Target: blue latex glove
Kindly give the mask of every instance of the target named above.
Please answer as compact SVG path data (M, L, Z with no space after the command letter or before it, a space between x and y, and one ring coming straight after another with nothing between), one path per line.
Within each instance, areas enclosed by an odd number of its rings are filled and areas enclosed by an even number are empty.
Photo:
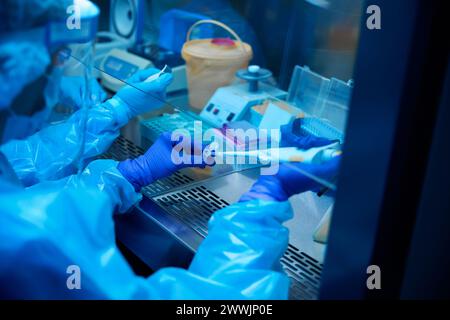
M203 168L208 164L213 163L213 160L209 158L206 162L203 159L203 151L205 146L201 145L197 145L193 142L191 142L188 163L175 164L172 158L172 151L181 139L177 141L172 141L170 133L167 132L162 134L148 150L145 154L135 159L129 159L119 163L118 168L124 177L134 186L136 191L150 184L158 179L169 176L176 171L186 167L198 167Z
M163 105L165 98L165 90L172 80L172 75L168 73L165 73L161 75L156 79L150 82L145 82L146 79L161 70L154 68L150 68L148 69L139 71L127 80L128 85L119 90L115 96L111 99L118 101L120 106L126 104L128 111L128 116L130 119L138 115L158 108Z
M59 101L76 109L80 109L82 105L82 93L85 89L85 79L80 76L62 76L60 84L60 92ZM99 84L95 78L91 78L89 81L89 87L91 95L91 100L95 103L99 103L104 101L107 97L106 93Z
M240 201L247 201L255 199L282 201L286 201L290 197L295 194L299 194L308 191L319 191L322 185L311 176L327 181L333 180L337 176L340 160L340 156L321 164L291 163L284 163L280 165L277 175L261 175L248 192L241 197Z
M295 147L303 149L309 149L314 147L318 147L328 145L333 142L328 139L308 134L302 133L301 128L303 119L299 118L286 125L281 126L280 130L281 132L281 147Z
M292 195L308 191L319 191L322 185L310 176L312 176L327 181L333 180L337 175L339 166L340 156L333 159L322 164L291 163L284 163L280 165L277 175L261 175L250 190L241 197L240 201L246 201L256 199L283 201L287 200ZM306 149L328 145L333 142L324 138L309 135L301 134L300 126L301 128L302 119L297 119L289 124L281 127L282 139L282 147L294 147Z

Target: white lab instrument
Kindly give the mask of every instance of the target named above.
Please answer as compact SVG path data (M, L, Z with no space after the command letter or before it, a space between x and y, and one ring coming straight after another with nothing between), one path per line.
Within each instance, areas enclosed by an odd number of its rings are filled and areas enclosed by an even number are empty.
M115 33L125 39L129 41L130 45L134 45L138 41L142 35L142 30L144 23L144 17L142 13L144 2L143 0L111 0L110 7L110 31Z
M279 98L283 98L286 93L278 88L262 83L260 83L258 92L250 92L248 89L248 84L240 84L224 87L217 89L200 114L200 117L218 127L220 127L227 122L242 120L247 111L253 106L260 104L266 99L272 97Z
M152 62L139 56L120 49L112 49L105 57L101 66L101 71L102 85L111 91L116 92L126 84L125 81L139 70L145 69L153 66Z
M95 57L96 66L98 65L112 49L119 49L126 50L140 42L142 37L145 16L141 13L144 7L144 0L110 0L109 17L109 31L101 31L97 33L97 37Z
M116 49L126 50L130 45L129 41L126 40L114 33L107 31L98 32L96 37L97 41L95 45L95 54L94 61L96 66L100 66L105 57L111 50Z

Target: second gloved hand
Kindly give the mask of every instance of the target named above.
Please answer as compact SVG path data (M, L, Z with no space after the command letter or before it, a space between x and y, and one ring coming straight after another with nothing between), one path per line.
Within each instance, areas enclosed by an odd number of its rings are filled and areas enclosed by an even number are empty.
M258 199L273 201L285 201L294 194L299 194L308 191L319 191L322 185L318 182L317 178L327 181L333 180L336 176L338 171L340 160L340 156L320 164L292 163L284 163L280 165L278 173L274 175L261 175L248 192L241 197L240 202Z
M153 67L148 69L139 71L127 80L127 85L118 91L116 95L111 99L117 101L121 105L127 107L127 112L130 119L138 115L158 108L162 106L164 102L166 88L172 80L172 75L168 73L163 74L153 81L145 82L147 78L161 71Z
M214 164L209 157L206 162L203 159L203 152L205 146L196 144L192 141L189 147L187 161L177 165L172 157L172 152L177 145L179 146L179 141L172 141L170 133L167 132L162 134L148 150L145 154L135 159L129 159L119 163L118 169L122 174L134 187L137 192L142 188L161 178L169 176L178 170L188 167L198 167L203 168L208 164ZM183 150L176 150L177 155L185 151Z
M333 141L325 138L316 136L302 132L302 128L304 119L298 118L286 125L281 126L280 130L282 138L281 143L281 147L295 147L303 149L309 149L315 147L319 147L331 144Z
M254 184L249 191L244 194L240 200L241 202L256 199L260 199L274 201L285 201L294 194L299 194L308 191L318 191L322 186L318 180L319 179L330 182L337 176L340 160L340 156L321 164L293 163L286 163L280 164L278 173L274 175L262 175ZM301 131L303 119L297 119L287 125L281 127L282 139L282 147L296 147L302 149L306 149L328 145L334 142L325 138L303 133Z

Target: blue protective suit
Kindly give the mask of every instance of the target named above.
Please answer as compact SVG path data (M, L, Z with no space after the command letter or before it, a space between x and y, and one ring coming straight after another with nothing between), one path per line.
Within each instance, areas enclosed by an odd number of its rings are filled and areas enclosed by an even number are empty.
M75 160L80 149L81 137L80 127L81 117L81 110L71 116L67 121L49 126L45 128L24 140L12 140L0 146L0 150L6 157L24 186L29 186L43 181L59 179L75 172L76 166ZM100 105L90 109L87 122L84 150L81 160L88 160L106 151L119 134L119 129L129 121L127 107L114 106L108 101Z
M135 275L115 245L113 214L114 208L123 213L141 197L117 169L117 162L112 160L97 160L90 163L82 174L70 176L61 180L44 182L26 189L15 187L4 180L0 181L0 298L91 298L138 299L287 299L289 279L281 270L279 260L286 248L288 241L288 231L281 223L293 215L288 202L266 202L262 200L253 200L232 205L215 213L209 223L209 234L201 245L188 270L173 268L162 269L147 279ZM69 290L66 285L70 274L66 273L67 267L77 265L81 273L80 289Z
M213 299L250 298L254 299L287 298L288 278L281 271L279 260L288 243L288 231L281 223L292 215L289 204L254 200L233 205L214 214L209 226L209 234L200 247L189 269L168 268L159 271L147 279L135 275L115 245L113 212L125 212L142 197L117 169L118 163L112 160L99 160L91 162L80 175L71 175L79 162L81 139L80 125L83 121L80 111L63 123L49 126L23 141L12 140L0 147L25 189L0 176L0 298L36 298L189 299ZM126 86L116 98L89 110L82 160L87 160L104 152L119 134L119 130L131 117L149 109L149 96ZM2 62L0 76L7 85L0 100L0 108L6 108L30 81L43 73L50 60L43 47L32 53L40 55L45 64L13 58L27 56L29 43L19 47L16 40L13 45L1 47L0 58ZM4 7L0 5L0 34L7 34L21 27L26 29L40 25L39 22L61 17L67 8L61 1L43 1L7 0ZM69 290L67 269L74 265L79 266L81 290ZM165 89L171 77L167 74L157 80ZM146 92L146 87L154 87L152 82L136 86ZM162 91L157 92L155 103L163 101ZM18 131L24 128L14 127Z
M78 165L106 151L119 134L119 129L123 126L132 118L142 113L162 106L164 99L164 93L165 89L172 79L172 74L165 74L150 82L143 81L149 76L160 70L153 68L139 71L128 80L130 84L122 88L115 96L104 103L90 108L85 120L83 116L84 110L80 110L72 115L69 119L61 123L48 126L29 137L23 140L12 140L0 146L0 151L4 153L24 186L29 186L42 181L59 179L73 173ZM26 129L19 126L17 130L21 131ZM83 133L85 133L83 148L81 147L83 143Z

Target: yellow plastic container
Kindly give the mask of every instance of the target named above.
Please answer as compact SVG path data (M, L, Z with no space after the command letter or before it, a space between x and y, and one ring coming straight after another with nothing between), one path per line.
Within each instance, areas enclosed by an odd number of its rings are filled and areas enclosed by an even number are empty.
M234 79L236 71L247 67L253 55L251 46L243 42L239 36L230 28L221 22L214 20L200 20L191 26L187 34L187 38L182 50L182 56L186 63L187 76L190 106L196 111L200 111L218 88L224 86L231 84ZM200 39L190 40L192 30L199 25L208 23L217 25L221 27L233 36L235 40L219 38Z

